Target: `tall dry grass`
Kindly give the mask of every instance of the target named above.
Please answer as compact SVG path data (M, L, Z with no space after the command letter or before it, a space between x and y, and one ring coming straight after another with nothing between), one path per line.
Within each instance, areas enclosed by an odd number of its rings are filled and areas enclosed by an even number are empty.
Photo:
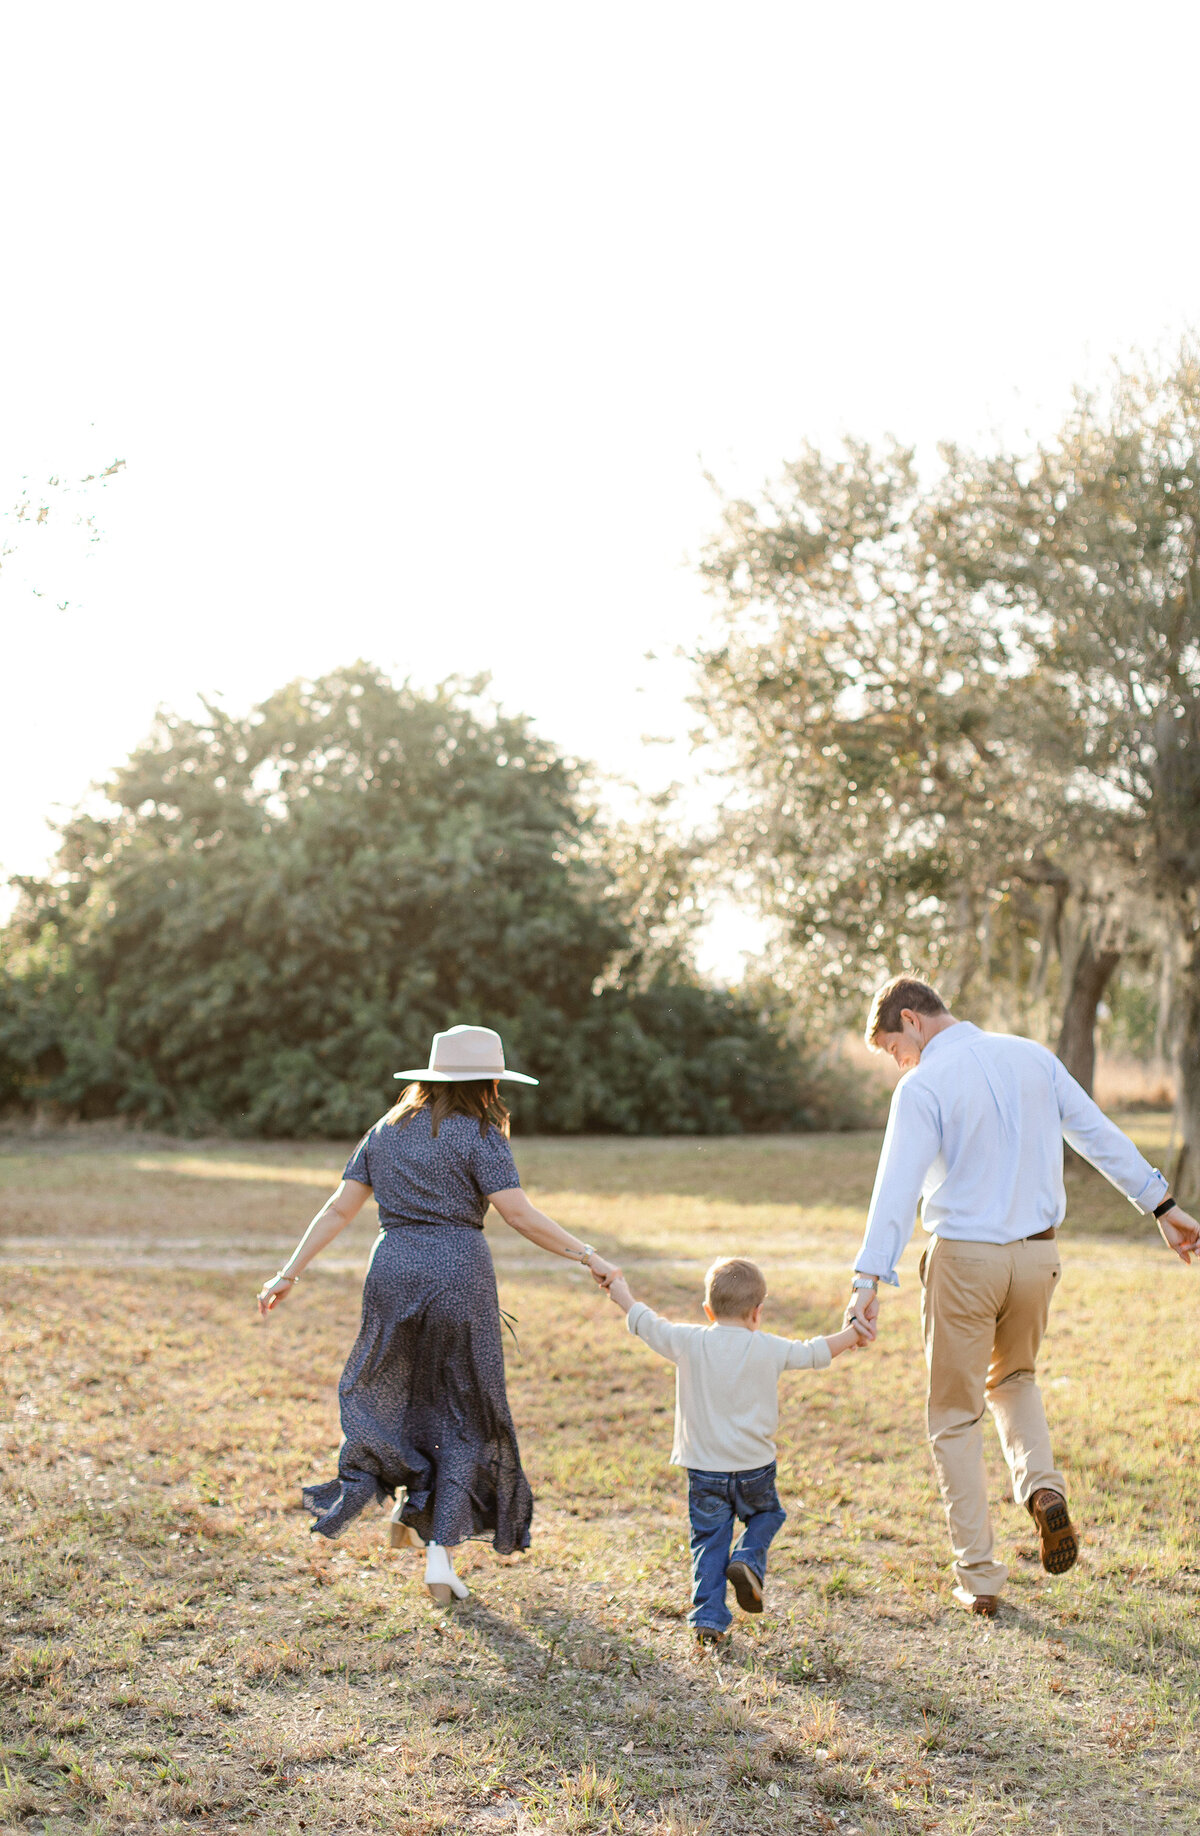
M80 1138L11 1144L1 1156L4 1382L1 1828L68 1831L351 1831L918 1832L1193 1830L1196 1826L1200 1562L1194 1330L1200 1291L1125 1203L1092 1174L1072 1174L1064 1285L1045 1352L1045 1393L1086 1542L1079 1570L1055 1580L1039 1570L1028 1518L1004 1501L999 1456L988 1453L1001 1549L1012 1568L1007 1611L990 1627L950 1607L943 1528L921 1435L922 1378L911 1255L876 1349L785 1386L780 1442L781 1491L790 1517L773 1556L766 1616L740 1622L732 1648L706 1660L688 1645L684 1491L668 1464L672 1379L580 1274L491 1224L503 1304L519 1318L509 1391L538 1501L533 1552L506 1566L477 1544L463 1558L473 1601L447 1616L426 1602L415 1557L386 1553L381 1520L362 1521L334 1547L309 1538L296 1490L337 1457L336 1375L356 1328L366 1222L264 1327L251 1300L337 1172L329 1147L187 1146ZM715 1142L536 1141L517 1144L526 1181L551 1212L621 1255L637 1292L678 1318L697 1317L700 1273L717 1251L744 1250L769 1270L771 1328L806 1336L834 1325L874 1168L875 1136ZM1166 1148L1170 1119L1142 1114L1132 1124L1152 1154Z

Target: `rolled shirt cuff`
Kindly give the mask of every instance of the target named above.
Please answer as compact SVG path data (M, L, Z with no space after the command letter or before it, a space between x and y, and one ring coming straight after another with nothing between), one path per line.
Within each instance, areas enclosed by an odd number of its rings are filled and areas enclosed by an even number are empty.
M878 1274L875 1270L861 1267L857 1262L851 1266L852 1274L859 1274L879 1281L896 1288L900 1286L897 1270L893 1269L888 1273Z
M1143 1214L1152 1214L1155 1209L1170 1192L1169 1182L1158 1168L1150 1168L1151 1176L1136 1195L1132 1194L1128 1195L1132 1204Z
M644 1302L634 1301L627 1313L626 1317L627 1331L637 1336L637 1323L645 1315L652 1311Z

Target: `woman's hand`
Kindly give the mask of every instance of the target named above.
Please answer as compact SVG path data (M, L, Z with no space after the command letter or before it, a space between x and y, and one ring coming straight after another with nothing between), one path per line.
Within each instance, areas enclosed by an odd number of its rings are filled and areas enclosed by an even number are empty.
M258 1312L262 1318L280 1302L289 1296L294 1286L296 1277L277 1276L264 1284L257 1297Z
M586 1266L600 1287L608 1291L613 1280L622 1276L620 1267L607 1261L594 1252L588 1259Z
M264 1284L257 1297L258 1311L263 1317L289 1294L296 1281L316 1255L347 1225L356 1217L363 1204L371 1196L372 1188L363 1182L344 1178L311 1222L296 1248L285 1261L300 1264L297 1273L289 1277L280 1273Z

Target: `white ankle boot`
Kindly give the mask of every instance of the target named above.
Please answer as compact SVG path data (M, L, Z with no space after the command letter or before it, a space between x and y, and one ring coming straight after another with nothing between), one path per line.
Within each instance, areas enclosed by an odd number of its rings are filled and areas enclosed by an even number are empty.
M441 1605L448 1605L452 1597L462 1600L469 1598L470 1590L455 1572L449 1553L445 1547L431 1541L427 1546L427 1559L424 1579L431 1596Z
M389 1520L389 1546L394 1549L403 1548L421 1549L425 1546L416 1530L401 1521L401 1514L405 1506L405 1500L401 1499L395 1505Z

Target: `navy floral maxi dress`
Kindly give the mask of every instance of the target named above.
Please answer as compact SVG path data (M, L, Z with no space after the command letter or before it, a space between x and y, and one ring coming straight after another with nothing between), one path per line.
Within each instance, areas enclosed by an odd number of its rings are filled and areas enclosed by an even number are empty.
M529 1547L533 1499L521 1462L506 1393L497 1287L483 1228L488 1194L520 1185L508 1139L491 1124L482 1137L478 1121L457 1114L443 1119L434 1139L428 1106L392 1124L378 1121L355 1150L343 1176L372 1187L382 1223L364 1284L361 1329L338 1384L343 1438L336 1479L303 1488L304 1505L315 1515L313 1531L334 1538L371 1502L382 1503L402 1488L407 1493L401 1517L425 1539L451 1547L469 1538L489 1536L500 1554Z

